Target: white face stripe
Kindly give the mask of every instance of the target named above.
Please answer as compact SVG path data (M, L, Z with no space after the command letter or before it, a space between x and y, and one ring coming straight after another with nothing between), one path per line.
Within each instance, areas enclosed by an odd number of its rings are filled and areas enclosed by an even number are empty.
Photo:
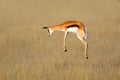
M76 33L78 32L78 28L76 27L70 27L72 28L68 28L67 31L67 32L71 32Z
M51 36L53 32L49 27L49 35Z

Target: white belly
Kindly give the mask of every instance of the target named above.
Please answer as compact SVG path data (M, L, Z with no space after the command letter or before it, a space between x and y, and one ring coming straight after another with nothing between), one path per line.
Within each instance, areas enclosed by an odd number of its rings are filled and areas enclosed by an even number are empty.
M77 33L78 29L77 27L71 27L73 28L69 28L68 27L67 32L70 32Z

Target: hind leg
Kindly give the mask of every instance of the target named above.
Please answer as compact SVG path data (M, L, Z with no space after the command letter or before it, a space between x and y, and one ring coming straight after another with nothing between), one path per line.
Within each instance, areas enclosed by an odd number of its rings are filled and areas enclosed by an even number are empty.
M84 44L85 48L85 55L84 55L87 60L88 58L87 52L88 46L88 44L84 38L83 39L82 43Z
M87 60L88 58L87 52L88 46L88 44L84 37L83 37L81 33L78 33L77 36L82 42L85 48L85 50L83 51L85 51L84 55Z

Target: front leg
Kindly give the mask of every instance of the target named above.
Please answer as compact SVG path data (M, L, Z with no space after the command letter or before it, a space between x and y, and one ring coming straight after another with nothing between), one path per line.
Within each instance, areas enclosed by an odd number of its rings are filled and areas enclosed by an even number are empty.
M64 52L67 52L66 43L66 38L68 33L69 32L65 31L64 40L63 44L64 50Z

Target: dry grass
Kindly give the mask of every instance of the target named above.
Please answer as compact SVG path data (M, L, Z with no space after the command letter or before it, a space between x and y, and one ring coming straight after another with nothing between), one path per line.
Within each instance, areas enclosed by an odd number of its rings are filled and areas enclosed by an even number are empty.
M119 36L120 32L120 18L119 14L120 4L118 0L114 1L111 0L107 3L108 0L102 0L97 2L101 3L104 2L102 7L98 3L93 0L90 2L86 0L81 0L77 2L70 0L70 5L66 5L67 1L61 0L60 3L64 2L62 6L57 2L52 3L52 2L43 0L42 3L38 0L32 1L23 0L19 1L12 0L12 1L1 0L0 3L1 7L0 22L0 80L120 80L120 48L119 44L120 38ZM47 31L42 30L42 27L48 25L52 24L56 24L70 19L74 19L75 18L81 18L88 28L89 36L88 34L89 52L88 50L89 60L84 59L84 48L81 42L77 38L75 34L70 33L67 39L67 44L68 52L64 53L62 46L64 32L55 32L50 39L47 35ZM78 11L80 6L81 11L77 13L74 13ZM87 3L88 7L83 6ZM61 9L61 12L58 14L59 9ZM104 6L108 4L113 4L108 6ZM49 13L48 10L53 10ZM58 5L58 8L54 7ZM64 9L62 11L61 6ZM91 10L93 12L90 12L90 8ZM97 10L98 11L94 11L94 9ZM106 8L108 11L107 13Z

